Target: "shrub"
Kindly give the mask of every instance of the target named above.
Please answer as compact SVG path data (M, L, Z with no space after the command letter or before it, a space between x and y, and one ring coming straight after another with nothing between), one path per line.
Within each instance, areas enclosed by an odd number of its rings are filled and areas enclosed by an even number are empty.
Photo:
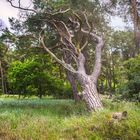
M128 99L132 101L140 101L140 54L138 57L129 59L129 60L124 63L125 71L126 78L126 82L120 87L120 91L122 92L122 97Z
M11 91L12 89L12 94L22 95L27 96L35 95L40 97L40 98L44 95L52 95L57 98L68 98L72 97L71 94L71 89L68 83L64 83L64 81L53 76L44 68L43 64L39 63L38 61L30 60L25 60L24 62L16 61L11 64L8 70L8 80Z

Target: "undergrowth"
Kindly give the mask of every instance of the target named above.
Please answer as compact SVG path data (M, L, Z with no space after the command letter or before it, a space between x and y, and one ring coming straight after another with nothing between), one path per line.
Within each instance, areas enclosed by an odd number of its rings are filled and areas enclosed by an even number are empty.
M65 100L43 99L26 99L20 100L12 98L1 98L0 101L0 140L140 140L140 105L135 103L125 102L113 102L107 99L103 101L104 107L105 109L99 112L93 113L89 113L83 103L76 103L72 100ZM125 109L128 113L128 118L119 122L111 122L111 116L113 112L124 111Z

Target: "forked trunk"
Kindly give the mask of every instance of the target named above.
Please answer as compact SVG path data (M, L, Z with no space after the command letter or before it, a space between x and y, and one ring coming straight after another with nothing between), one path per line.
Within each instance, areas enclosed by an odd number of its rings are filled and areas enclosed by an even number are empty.
M95 111L99 110L103 108L103 106L99 97L98 94L96 84L97 86L97 81L100 74L101 68L101 53L104 46L104 42L102 38L94 33L94 31L92 32L90 28L90 30L86 30L82 28L80 30L80 25L79 21L78 24L76 21L70 21L75 24L75 22L77 23L80 32L79 33L85 34L89 37L90 35L97 44L95 51L95 63L93 71L91 74L92 75L87 75L87 73L85 67L85 58L82 52L83 48L86 46L87 46L86 40L85 44L82 47L78 46L78 47L74 45L74 44L72 41L72 36L69 29L66 24L62 21L58 21L54 20L53 23L53 24L57 30L61 38L60 39L62 43L65 47L66 48L62 49L68 51L68 55L69 53L72 59L69 59L67 54L66 57L67 59L64 60L61 60L46 47L44 40L44 35L41 36L41 32L40 35L40 40L44 49L59 63L68 70L77 76L82 89L82 91L81 95L82 95L85 102L86 102L87 106L90 111ZM87 19L86 15L85 14L85 19L88 26L90 26ZM76 65L72 65L71 61L69 61L70 60L76 61L75 62ZM69 60L67 62L66 60L68 59ZM77 67L77 69L74 68Z

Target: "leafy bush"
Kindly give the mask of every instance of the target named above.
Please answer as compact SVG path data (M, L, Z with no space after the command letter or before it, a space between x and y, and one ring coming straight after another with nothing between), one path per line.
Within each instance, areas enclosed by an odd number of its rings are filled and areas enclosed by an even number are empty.
M47 88L47 95L50 95L54 97L55 98L60 98L58 99L63 98L63 99L66 98L72 98L72 91L70 85L66 82L65 82L61 79L56 78L51 75L47 74L46 76L47 76L46 84Z
M122 97L125 98L126 98L132 101L134 100L134 101L138 100L136 101L140 101L140 54L138 57L129 59L129 60L125 62L124 67L125 67L126 83L125 81L124 85L121 86L120 90L122 93Z
M41 96L45 90L45 79L46 81L45 73L41 71L41 64L34 61L31 61L27 60L23 62L17 61L13 62L8 70L8 80L11 88L14 94L25 95L23 96L30 95L39 95ZM40 94L40 90L42 91Z
M71 90L70 86L66 83L66 85L63 84L65 84L64 81L53 76L45 69L44 68L43 64L42 64L37 61L31 60L25 60L24 62L16 61L11 64L8 70L8 78L10 89L12 90L12 94L15 94L27 96L35 95L40 97L40 98L44 95L52 95L57 98L70 98L71 96Z

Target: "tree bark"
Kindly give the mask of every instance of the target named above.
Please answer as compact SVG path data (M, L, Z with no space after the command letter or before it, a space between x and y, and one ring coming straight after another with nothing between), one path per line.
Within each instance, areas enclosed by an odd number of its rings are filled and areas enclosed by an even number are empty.
M99 110L103 108L99 95L97 91L97 81L101 71L101 53L104 46L104 43L102 37L99 36L89 30L86 30L82 28L80 31L85 34L88 35L90 35L97 44L95 51L95 63L93 71L90 75L87 75L85 68L85 58L82 52L80 51L83 49L78 49L72 42L72 40L69 29L63 21L54 21L54 25L58 32L61 38L60 39L63 44L66 48L63 50L68 50L68 51L71 55L73 59L76 63L77 69L71 65L71 61L70 63L65 62L67 61L61 60L53 53L46 47L44 40L44 34L43 36L41 31L40 35L40 39L42 46L45 50L47 52L59 63L68 70L77 76L78 82L80 83L82 91L80 95L82 95L85 102L86 103L89 110L90 111L95 111Z
M2 62L0 60L0 66L1 78L2 91L3 94L5 94L4 81L4 77L2 65Z
M131 0L132 10L133 21L134 29L135 44L135 46L136 46L134 54L135 56L139 54L140 52L140 33L138 24L140 23L138 23L139 19L137 5L137 1L135 0Z
M89 75L85 75L82 74L78 75L79 82L80 82L82 86L82 91L83 89L82 94L83 100L84 100L86 104L88 109L90 110L88 111L97 111L103 109L103 106L97 90L96 84L94 83Z
M73 75L70 71L66 70L66 72L67 78L71 86L73 94L74 99L76 102L81 100L79 95L78 94L77 85L76 80L74 74ZM64 51L64 59L66 63L70 64L72 60L72 58L70 54L68 52Z
M67 71L67 77L70 83L72 89L74 100L77 102L81 100L79 94L78 96L77 84L74 76L71 72Z
M91 74L93 75L87 75L85 69L84 64L85 66L85 58L83 54L81 53L80 52L78 59L79 63L78 68L78 75L77 73L78 80L81 85L82 89L82 92L80 94L82 95L83 99L85 102L89 111L97 111L104 108L103 107L103 106L97 90L97 80L94 79L98 78L95 76L99 76L98 72L100 72L100 63L99 65L95 65L99 68L99 71L93 71L96 72ZM97 60L98 59L94 60L97 61ZM96 64L98 63L96 62L95 62ZM97 75L94 74L96 73ZM97 51L97 48L96 49ZM94 76L96 77L93 77Z

